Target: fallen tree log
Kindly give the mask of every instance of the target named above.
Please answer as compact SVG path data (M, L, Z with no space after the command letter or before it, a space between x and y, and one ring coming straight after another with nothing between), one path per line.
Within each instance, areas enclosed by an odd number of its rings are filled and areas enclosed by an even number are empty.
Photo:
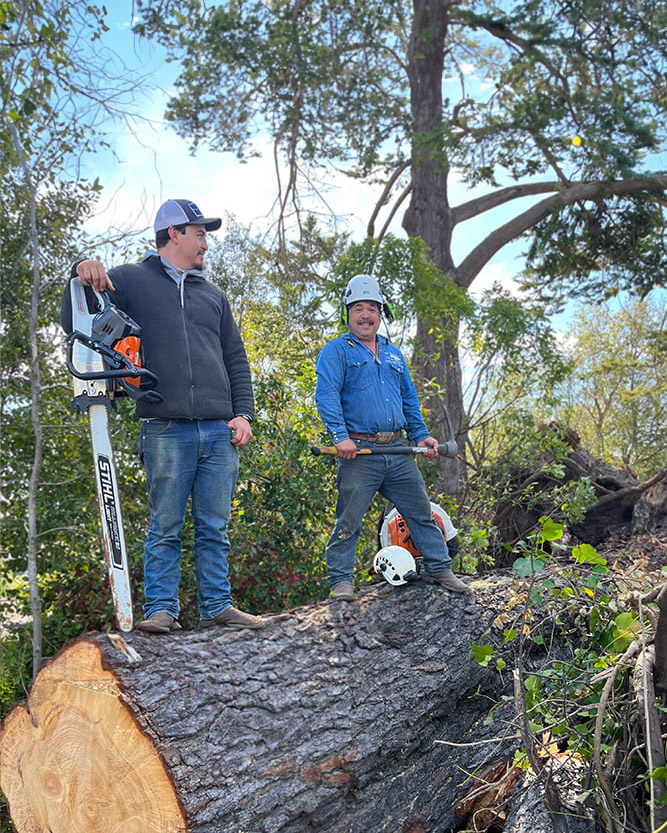
M166 635L93 633L72 642L42 668L26 701L9 714L0 732L0 783L17 833L302 833L317 831L324 833L449 833L456 830L499 831L505 818L520 818L529 828L556 833L544 818L544 793L512 764L520 742L511 697L503 700L502 675L470 659L470 646L487 639L489 629L500 639L507 622L493 623L517 602L517 584L499 573L474 581L474 594L460 597L424 583L395 588L382 583L363 588L353 603L320 603L268 618L264 630L233 632L211 629ZM576 800L567 833L598 829ZM533 673L546 656L538 651L530 660Z
M98 831L224 833L302 833L306 831L447 831L459 824L452 812L454 797L464 794L468 773L487 757L486 747L459 745L488 709L488 698L477 696L492 674L468 658L470 642L479 637L513 592L509 580L477 582L474 596L456 596L420 582L400 589L377 584L361 591L354 603L318 604L267 619L267 626L260 632L191 631L165 636L93 633L71 643L41 669L27 701L9 714L1 731L0 780L17 833L94 833ZM517 742L511 729L502 743L494 743L494 754L511 756Z

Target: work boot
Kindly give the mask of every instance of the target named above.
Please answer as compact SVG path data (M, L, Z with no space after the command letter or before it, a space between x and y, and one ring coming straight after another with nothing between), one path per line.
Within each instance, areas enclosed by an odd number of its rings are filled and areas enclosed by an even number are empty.
M352 601L354 598L354 585L350 582L340 582L334 586L331 596L332 596L332 600L345 601Z
M265 623L261 618L241 611L233 607L229 607L215 617L210 619L201 619L198 627L205 628L213 627L218 625L232 629L259 629L264 627Z
M437 584L446 589L459 594L470 592L468 585L461 580L451 570L436 575L424 574L424 580L430 583Z
M138 624L136 628L145 632L156 633L169 633L170 631L181 630L182 628L177 619L165 611L158 611Z

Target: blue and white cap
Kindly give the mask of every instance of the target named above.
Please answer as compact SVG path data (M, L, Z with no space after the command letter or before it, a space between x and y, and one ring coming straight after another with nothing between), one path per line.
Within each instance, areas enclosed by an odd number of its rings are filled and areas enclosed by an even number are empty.
M156 232L173 226L190 225L204 225L207 231L215 231L219 229L223 220L219 218L205 218L195 202L183 199L170 199L161 205L156 215L154 226Z

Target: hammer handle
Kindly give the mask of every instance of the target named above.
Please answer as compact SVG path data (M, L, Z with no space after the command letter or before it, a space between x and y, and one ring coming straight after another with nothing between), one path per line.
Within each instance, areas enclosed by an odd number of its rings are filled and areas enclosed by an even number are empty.
M389 446L385 448L371 449L364 448L356 450L357 455L374 454L372 455L397 454L423 454L429 449L424 446ZM456 457L459 448L455 442L448 442L437 445L437 449L440 456L452 457ZM311 446L311 453L315 456L325 455L338 456L338 449L334 446Z

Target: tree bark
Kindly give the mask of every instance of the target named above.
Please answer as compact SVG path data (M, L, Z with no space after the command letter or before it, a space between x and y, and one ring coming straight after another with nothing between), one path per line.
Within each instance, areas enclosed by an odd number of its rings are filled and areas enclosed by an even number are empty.
M664 698L667 694L667 583L662 588L656 599L659 610L656 629L655 640L655 653L654 676L655 690Z
M39 402L41 394L41 380L38 335L38 319L41 278L40 267L40 241L37 223L37 189L29 166L26 160L16 128L12 124L11 133L14 148L24 174L26 186L30 195L30 235L32 270L32 281L29 326L30 353L31 424L33 429L34 445L33 463L29 482L26 525L27 531L27 567L32 619L32 677L34 682L42 662L42 634L41 605L38 581L37 561L38 557L38 498L40 489L44 446L42 424L39 409Z
M443 126L442 78L444 67L444 47L449 21L449 6L441 0L421 0L415 3L409 53L408 71L410 82L413 135L411 177L411 200L403 220L403 227L409 236L423 238L433 262L444 274L455 280L456 274L451 249L453 222L447 195L449 165L446 151L439 136ZM461 374L457 343L458 323L451 321L428 321L421 316L417 326L417 339L416 371L424 390L423 400L430 413L429 429L441 441L456 439L461 449L465 449L465 437L461 431L464 421ZM456 495L460 490L461 467L458 460L443 458L440 462L443 492ZM429 382L435 378L442 391L429 392Z
M476 740L500 730L479 720L491 701L478 693L497 675L468 658L470 641L478 638L513 592L510 581L484 581L471 596L456 596L421 582L397 589L382 584L361 590L355 603L322 603L268 619L260 632L191 631L170 635L90 634L68 645L41 670L27 702L9 714L1 731L0 787L6 796L17 833L91 831L226 833L302 833L307 830L352 833L363 831L448 831L458 825L451 807L468 786L466 776L489 754L511 761L517 738L510 726L501 742L466 744L472 731Z

